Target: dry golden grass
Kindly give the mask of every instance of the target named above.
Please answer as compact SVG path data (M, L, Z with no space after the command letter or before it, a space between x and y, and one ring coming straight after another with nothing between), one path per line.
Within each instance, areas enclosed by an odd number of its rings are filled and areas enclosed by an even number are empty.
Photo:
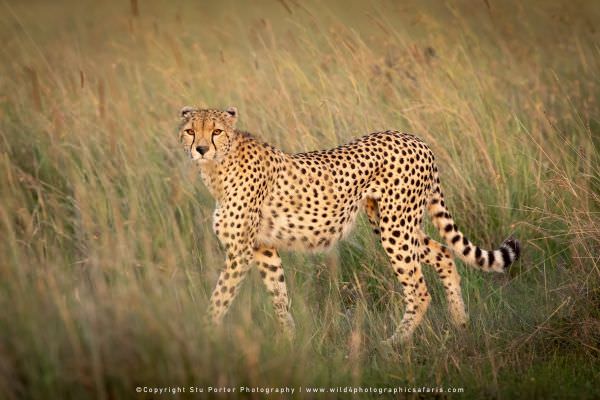
M600 99L599 6L594 2L413 2L394 3L267 1L212 4L122 1L3 2L0 6L1 65L0 76L0 392L4 398L126 398L151 396L135 393L135 386L376 386L463 387L468 398L555 397L591 398L598 397L600 324L600 166ZM439 160L445 192L461 230L488 248L512 233L523 241L523 258L507 276L493 276L462 268L464 296L472 319L466 332L450 328L440 285L431 273L426 276L435 300L413 343L393 356L378 353L376 342L389 334L401 316L401 292L364 220L351 238L329 255L284 254L299 337L292 347L277 335L270 305L255 275L249 278L223 329L211 336L201 325L204 309L224 256L211 230L212 200L176 144L177 111L185 104L216 107L238 106L241 127L290 152L330 147L374 130L396 129L414 132L431 144Z

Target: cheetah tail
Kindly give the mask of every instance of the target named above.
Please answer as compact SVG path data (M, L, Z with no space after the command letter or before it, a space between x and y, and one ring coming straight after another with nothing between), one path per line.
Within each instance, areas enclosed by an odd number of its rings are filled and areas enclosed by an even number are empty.
M456 255L466 263L474 267L479 268L485 271L505 272L513 262L519 258L520 252L520 244L518 240L510 237L503 242L497 250L484 250L474 244L465 237L458 229L447 209L444 202L442 192L437 182L427 207L433 223L450 248L454 251Z

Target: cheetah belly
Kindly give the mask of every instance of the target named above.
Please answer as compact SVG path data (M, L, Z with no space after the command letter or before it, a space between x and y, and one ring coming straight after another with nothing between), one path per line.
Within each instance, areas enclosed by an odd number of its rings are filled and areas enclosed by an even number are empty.
M269 203L261 209L262 213L257 239L259 243L281 249L311 251L321 251L327 249L344 237L352 230L359 208L360 200L341 206L335 206L329 209L317 209L304 206L277 207Z

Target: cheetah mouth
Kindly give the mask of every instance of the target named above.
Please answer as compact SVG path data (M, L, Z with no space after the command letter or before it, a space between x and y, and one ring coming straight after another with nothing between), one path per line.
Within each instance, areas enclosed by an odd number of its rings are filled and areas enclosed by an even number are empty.
M191 161L195 163L198 163L203 164L211 160L206 158L202 156L197 157L191 156Z
M196 153L190 152L189 153L190 160L195 162L197 161L201 161L206 160L203 156L195 154Z

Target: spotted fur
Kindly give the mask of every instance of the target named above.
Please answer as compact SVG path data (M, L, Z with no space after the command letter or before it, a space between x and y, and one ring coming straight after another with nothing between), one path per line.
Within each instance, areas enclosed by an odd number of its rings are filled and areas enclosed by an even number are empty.
M406 133L388 131L369 134L334 149L288 155L247 133L236 130L237 111L234 107L224 111L185 107L181 112L180 140L189 155L199 167L204 182L216 201L214 216L214 231L226 249L226 262L211 298L209 313L212 322L219 324L238 291L239 285L252 265L256 264L272 299L279 322L286 333L293 336L294 322L290 314L286 285L278 249L313 251L326 250L349 233L360 209L365 211L389 258L394 272L404 289L405 313L390 342L408 339L422 319L431 299L420 267L421 262L433 265L443 282L452 319L455 324L464 325L467 319L460 287L460 279L450 249L467 264L488 271L503 272L519 257L519 243L513 239L506 240L497 250L489 251L476 246L459 231L445 205L433 153L421 139ZM449 249L429 237L421 229L423 213L426 209Z

